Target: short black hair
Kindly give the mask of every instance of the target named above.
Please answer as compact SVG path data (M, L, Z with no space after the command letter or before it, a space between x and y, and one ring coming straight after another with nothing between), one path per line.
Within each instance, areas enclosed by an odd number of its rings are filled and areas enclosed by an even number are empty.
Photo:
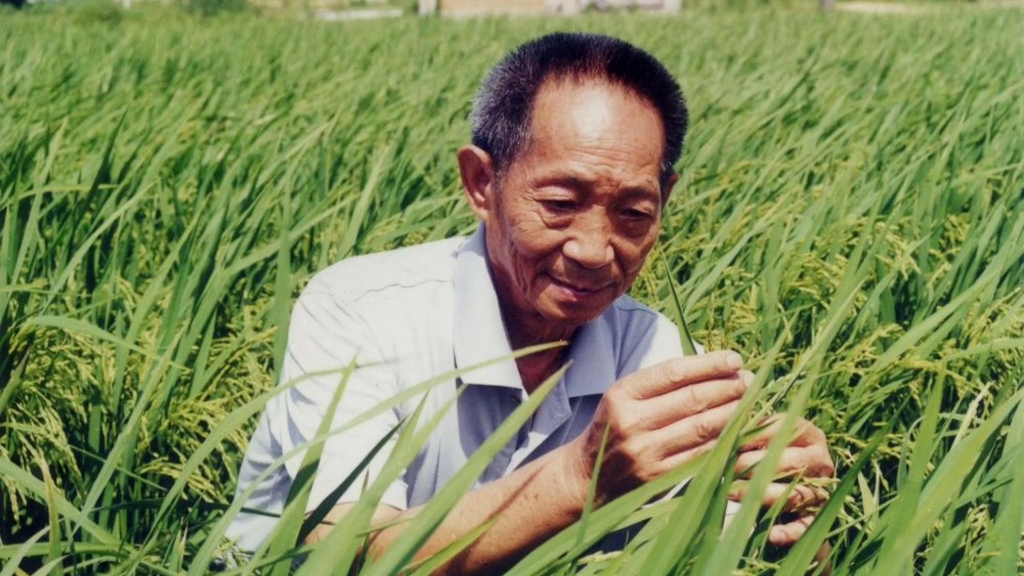
M523 44L503 58L487 75L476 96L471 115L472 143L490 154L498 174L502 173L524 149L529 137L533 105L537 94L545 82L566 79L581 81L602 80L629 90L653 105L660 115L665 135L661 168L661 183L663 188L674 173L674 165L681 155L688 123L688 111L679 85L662 63L645 51L619 39L603 35L586 33L552 33Z

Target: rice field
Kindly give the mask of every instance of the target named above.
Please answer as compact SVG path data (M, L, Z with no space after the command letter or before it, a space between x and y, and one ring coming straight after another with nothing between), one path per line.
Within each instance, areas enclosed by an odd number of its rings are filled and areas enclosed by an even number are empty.
M833 574L1018 574L1024 564L1024 166L1024 11L956 10L886 17L820 13L789 5L781 10L701 7L675 18L593 15L577 19L397 20L330 24L242 15L202 19L168 8L0 12L0 574L202 574L221 554L240 457L260 411L275 387L290 306L312 273L341 258L468 233L475 225L460 196L454 150L467 140L469 103L483 72L511 47L543 32L575 28L614 34L650 50L679 77L692 111L691 129L656 254L632 290L637 298L684 321L708 349L739 349L759 374L744 415L771 410L812 418L828 435L838 469L831 498L806 536L789 552L766 545L766 529L775 513L748 503L724 533L721 518L743 418L727 431L717 450L668 478L599 508L519 562L515 574L821 574L811 557L828 541ZM346 573L366 532L372 496L324 546L297 548L306 491L298 489L275 537L251 564L227 568L230 573ZM411 556L491 454L481 453L433 506L409 525L403 545L357 568L367 574L427 574L433 564L414 564ZM621 553L592 554L591 547L605 532L643 520L648 523ZM675 478L696 475L681 497L643 508ZM500 432L510 436L542 397L537 395Z

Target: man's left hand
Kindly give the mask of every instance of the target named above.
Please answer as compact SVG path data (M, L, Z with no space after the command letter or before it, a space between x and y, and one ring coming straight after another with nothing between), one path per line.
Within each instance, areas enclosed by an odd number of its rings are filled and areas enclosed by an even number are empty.
M796 425L794 436L784 450L775 470L776 477L797 479L795 483L781 482L770 483L762 496L762 506L769 507L774 505L781 499L787 499L782 510L795 520L774 525L769 531L768 539L771 544L781 546L791 546L804 534L814 518L816 511L829 497L825 485L834 473L835 467L829 452L825 434L810 422L800 419ZM737 476L749 478L755 465L762 461L767 454L767 446L778 432L782 417L773 417L754 437L741 447L736 466ZM745 492L745 485L740 481L733 493L733 499L740 499Z

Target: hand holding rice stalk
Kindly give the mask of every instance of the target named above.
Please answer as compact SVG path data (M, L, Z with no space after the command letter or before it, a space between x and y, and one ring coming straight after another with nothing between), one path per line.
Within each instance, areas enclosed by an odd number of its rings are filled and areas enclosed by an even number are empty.
M782 523L770 529L769 540L774 545L789 545L798 540L814 518L815 511L828 497L827 487L833 483L834 465L829 454L824 433L808 421L800 419L797 428L780 456L768 460L776 470L775 480L793 478L792 482L772 482L765 487L761 499L763 506L775 509ZM756 465L766 459L768 445L784 424L778 416L761 415L754 418L758 423L747 435L737 449L738 455L735 464L736 476L741 479L750 477ZM685 353L689 356L710 354L703 349L698 350L685 320L685 314L672 272L664 252L659 246L659 255L671 297L676 320ZM724 529L728 528L739 509L735 503L747 495L747 482L738 479L730 491L730 500L727 504ZM744 393L756 396L760 390L754 387L755 378L752 372L743 371L741 375L746 385ZM732 357L726 360L739 369L742 361L737 353L731 352ZM686 485L687 479L672 489L668 496L676 494ZM741 415L746 420L746 411L737 409L729 412L729 416ZM739 408L738 398L732 401Z

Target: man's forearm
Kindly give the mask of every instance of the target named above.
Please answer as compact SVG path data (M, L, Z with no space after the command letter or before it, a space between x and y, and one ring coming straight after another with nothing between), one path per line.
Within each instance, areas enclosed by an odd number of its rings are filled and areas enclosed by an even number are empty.
M586 492L586 479L574 469L566 454L568 446L564 446L526 466L464 495L416 554L416 560L424 560L440 552L460 537L492 519L495 523L471 545L441 568L439 574L467 574L498 573L509 568L533 549L580 517L584 504ZM401 538L409 522L399 522L376 533L372 540L370 553L379 557ZM398 513L378 515L377 520L410 520L424 508L420 506ZM338 521L346 509L340 505L336 510L334 521ZM325 535L322 529L313 539L319 539Z
M489 483L467 494L460 500L416 556L418 560L434 555L463 535L494 518L494 523L480 538L440 570L441 574L470 574L495 573L509 568L533 549L580 517L584 505L586 487L565 457L567 446L552 452L507 476ZM400 524L381 531L372 544L375 555L385 550L401 536L405 524ZM416 515L422 507L417 507L402 513L399 518Z

